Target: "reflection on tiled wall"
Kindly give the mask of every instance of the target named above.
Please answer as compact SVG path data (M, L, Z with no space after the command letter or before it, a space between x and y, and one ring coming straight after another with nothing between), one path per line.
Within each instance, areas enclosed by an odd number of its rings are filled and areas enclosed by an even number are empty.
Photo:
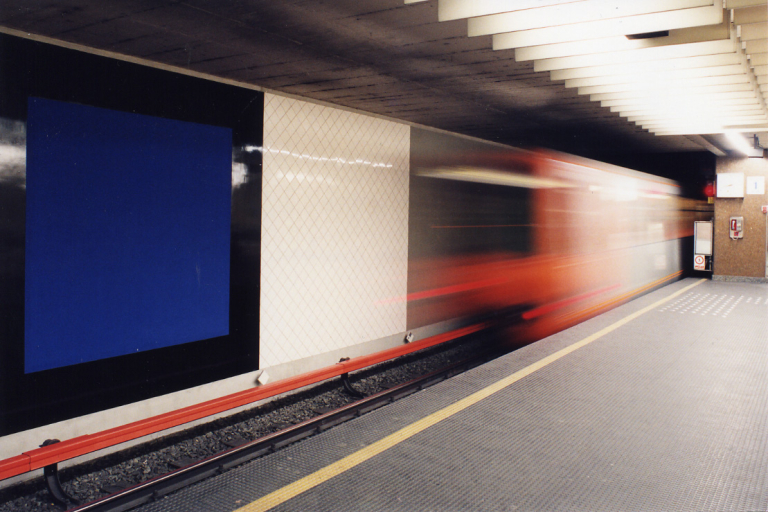
M274 366L405 331L406 311L404 302L386 300L406 295L407 263L409 171L409 126L266 93L264 117L260 358L260 367Z

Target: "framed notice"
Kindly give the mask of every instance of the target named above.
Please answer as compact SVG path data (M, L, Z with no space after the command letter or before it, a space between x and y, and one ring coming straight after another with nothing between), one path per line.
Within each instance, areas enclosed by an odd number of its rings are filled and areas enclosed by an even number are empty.
M744 198L745 179L743 173L725 173L717 175L717 198Z
M765 195L765 176L747 176L746 181L747 194L752 195Z
M697 255L701 255L712 256L713 229L713 225L711 221L694 221L694 253Z

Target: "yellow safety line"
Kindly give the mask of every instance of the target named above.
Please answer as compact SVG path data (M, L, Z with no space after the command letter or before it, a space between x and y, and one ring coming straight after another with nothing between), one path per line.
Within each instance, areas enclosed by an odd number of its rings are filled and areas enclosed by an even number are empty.
M401 429L394 433L344 458L240 508L235 512L250 512L265 511L277 506L298 495L364 462L411 437L490 396L527 376L600 338L707 280L702 279L664 298L565 348L540 360L533 364L453 404Z

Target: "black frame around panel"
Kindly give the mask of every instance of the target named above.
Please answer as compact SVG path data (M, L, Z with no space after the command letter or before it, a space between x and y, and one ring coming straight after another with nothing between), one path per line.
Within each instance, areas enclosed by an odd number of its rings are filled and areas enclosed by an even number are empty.
M166 118L233 128L233 163L241 164L246 172L244 183L233 184L232 203L230 290L230 334L226 336L24 375L24 299L25 177L0 176L0 436L177 391L254 370L258 367L260 238L261 224L261 149L263 138L263 93L0 34L0 121L4 126L2 137L13 139L15 130L26 122L27 97L32 96ZM13 140L0 140L9 145Z

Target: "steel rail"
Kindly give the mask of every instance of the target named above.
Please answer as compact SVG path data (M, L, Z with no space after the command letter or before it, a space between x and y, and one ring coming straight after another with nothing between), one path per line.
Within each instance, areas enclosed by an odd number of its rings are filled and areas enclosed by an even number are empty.
M224 472L234 467L256 458L273 452L283 447L378 408L475 367L500 355L507 350L493 350L448 366L348 404L339 408L209 457L174 471L167 473L88 503L69 509L68 512L121 512L158 499L172 492Z

